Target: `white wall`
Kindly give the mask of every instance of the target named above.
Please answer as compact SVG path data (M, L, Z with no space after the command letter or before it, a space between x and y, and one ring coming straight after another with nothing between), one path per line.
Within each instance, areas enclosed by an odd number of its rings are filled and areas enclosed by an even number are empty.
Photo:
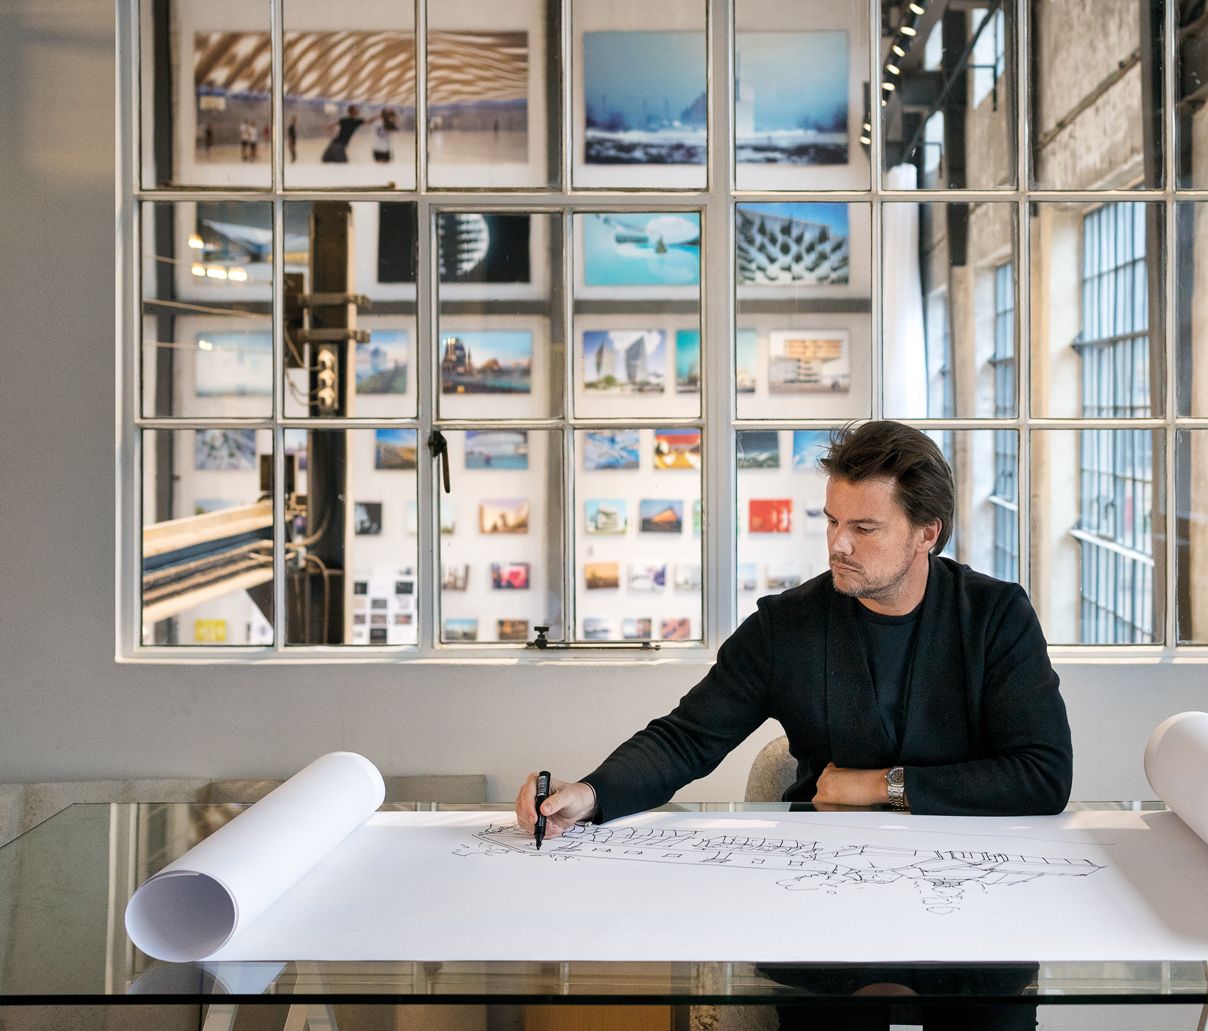
M113 655L114 286L113 13L107 0L9 0L0 7L0 264L0 528L0 781L160 775L258 776L290 772L321 751L339 747L361 750L389 772L484 772L496 798L508 798L522 775L539 764L569 775L583 772L626 734L669 707L705 670L662 662L615 666L410 665L266 666L116 665ZM1208 705L1208 665L1061 665L1075 733L1077 797L1147 797L1139 761L1146 734L1165 714ZM740 798L751 755L776 729L767 726L710 778L684 790L684 799Z

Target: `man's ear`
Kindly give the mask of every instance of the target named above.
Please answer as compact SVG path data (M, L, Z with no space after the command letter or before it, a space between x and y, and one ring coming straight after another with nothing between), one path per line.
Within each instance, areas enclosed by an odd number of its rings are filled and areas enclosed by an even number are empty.
M943 525L941 520L936 519L922 527L923 533L923 541L929 554L933 551L940 534Z

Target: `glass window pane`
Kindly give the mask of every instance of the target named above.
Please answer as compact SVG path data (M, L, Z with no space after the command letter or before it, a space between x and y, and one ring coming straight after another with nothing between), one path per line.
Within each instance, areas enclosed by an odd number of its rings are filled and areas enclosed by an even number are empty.
M564 363L561 273L562 235L560 216L521 212L441 212L437 216L439 412L442 419L509 419L554 416L562 413Z
M1163 639L1164 581L1164 433L1145 430L1048 430L1032 432L1032 494L1047 501L1030 509L1032 540L1032 597L1050 643L1111 644L1161 644Z
M1177 490L1177 593L1178 643L1208 644L1208 430L1185 430L1177 433L1176 464Z
M825 506L826 477L816 464L829 445L830 430L780 429L738 430L736 438L737 496L737 606L739 622L755 609L757 598L785 590L828 570ZM955 519L944 555L1002 579L1018 580L1018 537L1017 446L1015 431L931 431L953 470L957 486Z
M413 417L416 412L415 335L416 207L414 202L291 201L284 204L285 327L282 346L285 363L284 411L287 417L331 416L383 418ZM364 297L364 303L347 304L348 296ZM370 245L353 246L353 241L370 241Z
M1106 418L1160 416L1164 409L1163 246L1163 211L1160 204L1132 202L1094 205L1033 203L1029 229L1032 241L1032 412L1041 416Z
M859 142L867 113L865 97L868 63L868 5L860 0L808 5L782 0L737 0L735 7L735 183L739 190L868 189L869 182L868 146Z
M868 205L798 202L736 205L736 378L738 418L847 419L871 414L871 350L870 213Z
M575 415L582 418L694 418L700 414L700 372L703 353L700 344L700 212L595 212L575 214L576 256L574 386Z
M360 430L285 429L286 473L287 644L296 645L415 645L418 640L418 595L417 430L413 428L382 428Z
M1014 284L1016 207L1012 204L889 204L883 206L884 412L889 418L1014 417L1014 376L1016 352Z
M1032 85L1031 168L1034 186L1051 189L1158 188L1164 186L1162 112L1163 76L1162 5L1148 0L1113 0L1109 3L1086 4L1078 0L1052 0L1030 6L1030 81Z
M1014 23L1015 3L976 5L883 3L881 81L884 170L895 174L885 182L891 188L1013 189L1016 178Z
M452 491L438 493L441 587L439 640L448 645L472 642L514 642L520 645L536 636L536 626L549 626L548 640L562 640L563 490L560 432L485 427L479 430L446 431Z
M1208 257L1208 208L1208 204L1185 202L1175 205L1177 245L1177 259L1172 270L1175 277L1177 338L1176 345L1176 383L1178 416L1208 416Z
M606 4L577 0L573 4L574 186L579 187L653 187L669 189L701 189L707 184L707 99L705 35L706 4L699 0L663 0L655 6L638 0L619 0Z
M141 643L145 645L272 645L272 444L269 430L239 429L149 430L142 432Z
M427 93L428 117L428 183L435 187L539 187L558 182L560 166L558 155L560 92L556 61L560 40L559 7L536 0L490 5L473 0L442 0L428 4Z
M182 186L268 187L271 180L271 76L270 5L262 1L228 6L220 10L198 0L141 1L139 8L142 79L140 86L141 138L142 142L141 175L143 188Z
M206 201L144 203L140 209L142 221L142 341L140 371L142 415L150 417L269 417L272 412L273 360L271 326L271 204Z
M415 140L416 94L414 6L380 0L338 7L284 0L284 180L287 187L384 186L401 189L415 189Z
M662 429L577 430L576 435L575 523L576 527L575 586L576 638L583 641L700 641L702 637L701 434L697 427Z

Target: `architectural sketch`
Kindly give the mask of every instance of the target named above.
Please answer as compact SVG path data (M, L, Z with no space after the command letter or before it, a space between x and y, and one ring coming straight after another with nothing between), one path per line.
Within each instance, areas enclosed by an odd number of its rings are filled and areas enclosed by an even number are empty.
M967 893L1011 886L1046 877L1087 877L1104 868L1088 859L1073 859L960 849L919 849L867 844L826 846L816 841L722 833L688 828L577 826L549 841L537 852L531 837L512 824L491 824L475 834L476 841L454 850L458 856L521 854L548 857L556 861L607 859L660 863L701 865L763 871L777 875L776 884L789 891L818 891L829 895L873 885L909 884L917 891L926 911L937 914L957 913Z

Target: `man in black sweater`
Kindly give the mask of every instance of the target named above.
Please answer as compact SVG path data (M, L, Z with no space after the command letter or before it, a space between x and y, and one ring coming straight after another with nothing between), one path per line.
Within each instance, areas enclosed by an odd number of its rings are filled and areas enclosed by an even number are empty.
M715 666L673 709L622 744L593 772L576 783L553 780L554 791L542 806L550 838L581 819L610 820L660 805L690 781L705 775L769 717L783 723L798 776L783 798L826 807L883 805L924 814L1033 815L1060 812L1069 798L1073 757L1068 722L1039 622L1023 590L938 556L950 536L954 504L952 473L939 450L924 433L898 423L880 420L838 431L820 465L829 476L825 508L830 571L781 594L760 599L757 609L721 647ZM516 796L517 821L528 831L535 823L533 774Z

